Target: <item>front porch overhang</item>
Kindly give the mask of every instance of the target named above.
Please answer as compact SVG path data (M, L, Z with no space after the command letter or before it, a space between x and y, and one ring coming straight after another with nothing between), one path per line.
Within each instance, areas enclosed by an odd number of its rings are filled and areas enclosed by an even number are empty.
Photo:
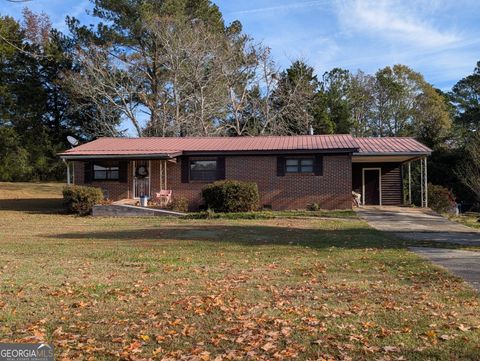
M59 158L66 160L80 160L78 161L97 159L95 160L106 159L116 159L120 160L127 159L147 159L172 160L177 157L182 155L182 152L177 152L173 153L152 153L144 154L140 153L136 154L77 154L73 155L65 154L61 154Z

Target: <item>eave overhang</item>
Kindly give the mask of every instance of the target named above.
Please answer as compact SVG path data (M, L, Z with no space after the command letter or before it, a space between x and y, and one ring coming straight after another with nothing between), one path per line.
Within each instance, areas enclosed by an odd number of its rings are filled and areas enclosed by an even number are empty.
M181 155L182 155L182 152L177 152L173 153L165 153L129 154L76 154L60 153L59 155L61 159L68 160L79 160L102 159L166 159L164 160L172 159Z
M337 149L295 149L273 150L258 150L226 151L183 151L183 155L188 156L229 156L262 155L277 155L300 154L352 154L359 149L357 148L341 148Z
M365 152L359 152L357 153L353 153L352 158L352 163L359 163L382 162L398 162L403 163L412 161L426 157L431 155L431 152L373 152L369 153Z

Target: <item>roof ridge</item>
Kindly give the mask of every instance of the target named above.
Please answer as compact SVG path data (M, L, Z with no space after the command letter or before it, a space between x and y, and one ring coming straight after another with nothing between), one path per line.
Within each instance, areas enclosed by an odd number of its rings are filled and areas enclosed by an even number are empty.
M267 138L289 138L312 137L332 137L347 136L356 139L350 134L317 134L311 135L307 134L303 135L269 135L247 136L189 136L183 137L179 136L163 137L159 136L143 137L99 137L93 141L104 139L126 139L130 140L145 139L244 139Z

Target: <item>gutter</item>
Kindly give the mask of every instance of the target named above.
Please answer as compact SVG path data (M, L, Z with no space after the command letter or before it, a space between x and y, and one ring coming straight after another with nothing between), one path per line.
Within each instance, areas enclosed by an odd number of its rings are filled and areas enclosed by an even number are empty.
M161 158L166 159L172 159L181 155L192 156L222 156L263 155L277 155L300 154L351 154L359 148L339 148L337 149L302 149L280 150L257 150L235 151L187 151L171 153L145 154L95 154L85 155L79 154L59 153L60 158L64 160L100 159L157 159Z
M247 151L191 151L171 153L145 154L99 154L87 155L62 153L58 154L62 160L103 159L172 159L182 155L191 156L212 156L227 155L231 156L236 155L277 155L300 154L331 154L348 153L352 154L352 157L361 156L409 156L413 157L422 156L430 156L432 152L351 152L355 149L329 149L325 150L317 149L293 149L291 150L267 150L261 151L257 150Z

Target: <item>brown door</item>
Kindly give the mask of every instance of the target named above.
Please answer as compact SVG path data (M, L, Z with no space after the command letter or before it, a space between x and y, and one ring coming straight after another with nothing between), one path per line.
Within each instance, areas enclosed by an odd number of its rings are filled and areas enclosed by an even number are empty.
M379 176L380 170L370 170L364 169L364 176L365 198L365 205L380 205L380 181Z

